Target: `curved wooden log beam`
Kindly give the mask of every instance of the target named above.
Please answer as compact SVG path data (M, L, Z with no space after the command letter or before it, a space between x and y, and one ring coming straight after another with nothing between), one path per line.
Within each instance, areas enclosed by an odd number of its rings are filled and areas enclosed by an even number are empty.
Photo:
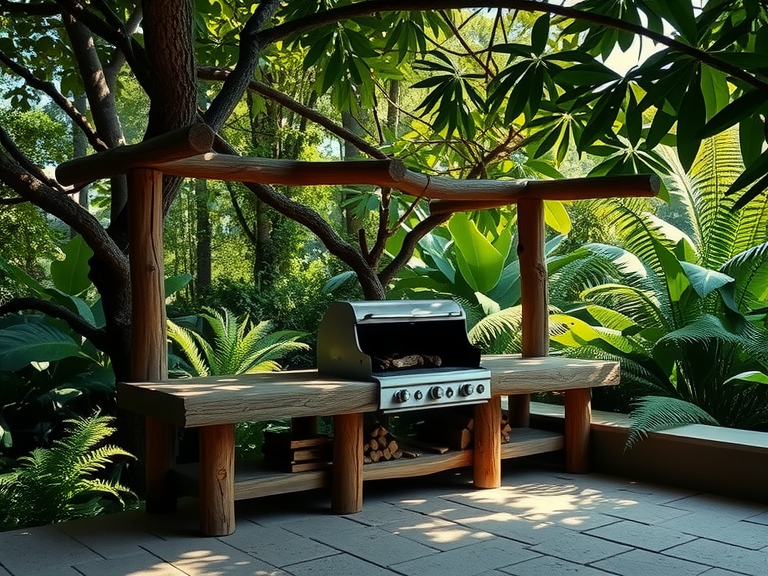
M99 179L112 177L126 173L130 168L149 167L162 163L198 155L211 150L215 136L214 130L202 123L196 123L177 130L163 134L133 145L117 147L94 155L74 159L60 164L56 170L56 180L63 185L74 185L87 183Z
M555 180L462 180L425 175L408 169L398 159L337 162L315 162L244 157L208 153L203 155L170 162L154 162L150 165L168 175L268 184L277 184L297 186L316 185L371 185L393 188L408 194L433 200L431 207L433 213L439 213L481 209L516 203L520 198L539 198L551 200L570 200L611 197L655 196L659 189L659 178L654 175L635 175ZM463 201L471 204L462 206Z

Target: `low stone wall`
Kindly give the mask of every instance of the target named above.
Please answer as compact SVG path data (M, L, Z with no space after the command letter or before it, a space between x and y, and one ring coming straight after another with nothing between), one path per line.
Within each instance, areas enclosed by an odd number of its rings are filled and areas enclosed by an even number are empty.
M768 433L699 425L689 425L670 430L653 433L630 449L625 449L630 420L626 415L594 411L591 432L591 459L593 471L759 502L768 504ZM532 402L532 422L548 429L562 427L563 407Z

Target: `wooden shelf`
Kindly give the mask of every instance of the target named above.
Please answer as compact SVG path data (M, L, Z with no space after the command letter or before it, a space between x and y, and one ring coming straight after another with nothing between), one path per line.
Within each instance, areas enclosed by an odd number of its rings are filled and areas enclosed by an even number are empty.
M330 484L330 469L295 473L278 472L267 468L260 462L237 463L236 469L234 499L238 500L289 493L325 487ZM398 460L368 464L363 467L363 480L378 480L422 476L456 468L473 466L473 450L462 451L450 451L444 454L423 454L417 458L402 458ZM531 428L513 429L511 442L501 446L501 459L516 458L560 450L564 448L564 439L562 434ZM198 465L194 463L177 466L176 481L180 493L197 496L198 486Z
M564 435L560 433L532 428L518 428L512 430L510 442L501 446L501 459L508 459L534 455L562 450L565 446Z

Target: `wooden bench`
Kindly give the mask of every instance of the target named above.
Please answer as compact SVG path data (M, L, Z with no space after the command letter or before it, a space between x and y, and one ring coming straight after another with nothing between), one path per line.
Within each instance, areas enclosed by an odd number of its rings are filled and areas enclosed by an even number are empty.
M147 477L162 477L172 471L175 484L173 494L190 493L199 495L201 531L207 535L225 535L234 532L234 501L238 500L310 489L331 485L331 508L336 513L353 513L362 510L362 486L364 480L420 476L458 467L473 466L475 485L481 488L499 487L501 479L501 459L510 458L566 449L566 469L575 472L587 471L590 418L590 388L619 384L619 365L613 362L576 360L558 357L524 358L517 356L485 356L481 364L491 371L492 401L475 408L475 444L473 449L362 466L363 413L377 410L378 392L376 382L354 381L320 376L313 370L118 384L118 406L179 428L200 428L200 464L179 466L154 458L147 458ZM333 465L331 469L290 474L273 472L236 464L234 456L234 427L236 423L287 417L298 418L308 416L334 416ZM500 436L501 396L565 390L566 394L566 435L528 428L514 429L511 443L502 446Z

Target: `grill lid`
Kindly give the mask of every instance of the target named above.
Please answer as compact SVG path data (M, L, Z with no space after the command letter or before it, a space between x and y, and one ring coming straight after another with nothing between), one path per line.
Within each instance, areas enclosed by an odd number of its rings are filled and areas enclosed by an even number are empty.
M375 381L380 383L380 409L389 412L486 401L490 398L490 372L480 367L480 352L467 339L465 312L458 304L450 300L333 302L319 325L317 352L318 372L334 376Z

